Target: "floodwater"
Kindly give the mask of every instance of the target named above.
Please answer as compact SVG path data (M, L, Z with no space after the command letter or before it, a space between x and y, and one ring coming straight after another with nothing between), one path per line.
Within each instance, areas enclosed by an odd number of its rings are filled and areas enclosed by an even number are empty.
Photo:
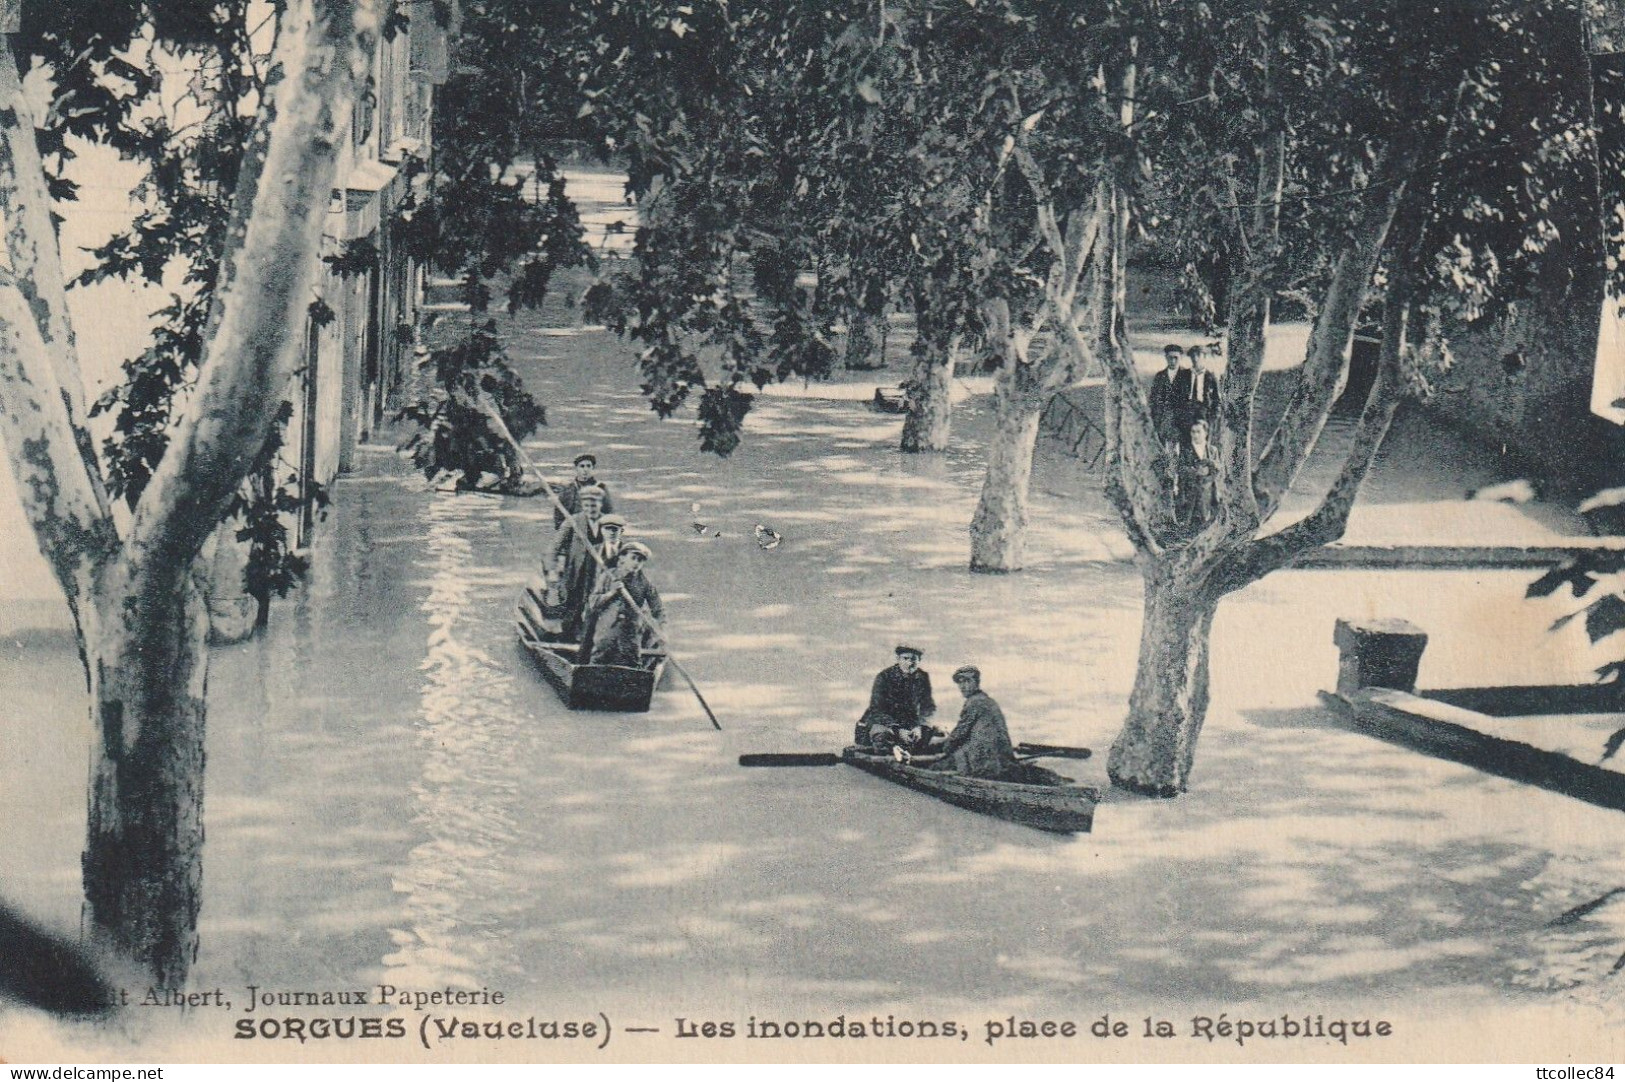
M811 394L770 395L753 411L745 446L725 462L700 455L692 425L650 415L624 348L606 336L531 320L510 326L511 347L552 420L528 448L557 477L577 450L593 448L635 535L651 544L678 655L724 724L716 733L680 680L643 716L567 712L514 644L510 606L540 560L552 523L544 501L432 492L386 445L364 448L356 474L338 482L307 586L276 607L268 636L215 652L211 670L205 896L194 988L264 989L495 988L528 1011L671 1029L675 1018L892 1016L960 1021L1231 1010L1384 1012L1405 1022L1573 1004L1619 1016L1609 968L1620 952L1625 899L1553 928L1553 918L1624 883L1619 815L1377 742L1344 729L1314 699L1335 677L1334 618L1403 615L1432 631L1424 685L1577 680L1594 661L1579 637L1545 633L1560 600L1523 603L1524 573L1320 571L1278 574L1224 605L1215 632L1214 701L1191 794L1167 803L1108 793L1091 835L1062 839L972 815L847 769L744 770L734 764L743 751L838 750L898 639L923 645L945 719L957 713L948 671L977 662L1019 739L1094 746L1099 756L1068 771L1094 785L1128 693L1138 632L1139 579L1128 564L1094 562L1100 514L1090 504L1039 492L1031 572L973 577L963 570L985 404L963 405L960 447L944 458L895 454L896 420ZM0 895L59 928L75 923L86 749L76 661L65 641L47 638L3 644ZM200 1011L181 1022L125 1021L229 1039L229 1022ZM752 537L759 522L785 538L769 551Z

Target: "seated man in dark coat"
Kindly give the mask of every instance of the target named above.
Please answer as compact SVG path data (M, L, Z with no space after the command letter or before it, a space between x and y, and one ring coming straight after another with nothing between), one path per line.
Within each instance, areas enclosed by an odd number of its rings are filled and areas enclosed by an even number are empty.
M654 621L657 627L664 617L663 605L658 591L645 575L643 570L652 551L640 542L632 541L622 545L617 563L601 573L590 604L582 651L591 664L639 667L643 645L658 641L658 636L638 614L639 609Z
M921 747L934 735L941 733L924 722L935 713L929 674L918 667L924 652L913 646L898 645L895 650L897 663L878 673L873 682L870 703L855 728L854 741L857 745L887 748L894 746Z
M555 530L561 526L567 515L575 515L581 511L579 496L582 489L595 487L601 490L600 502L603 513L614 512L614 503L606 485L595 478L596 457L588 452L574 458L574 478L557 489L558 501L564 508L554 507Z
M953 678L965 700L957 725L941 748L933 748L931 755L902 756L916 765L982 778L1016 780L1023 777L1024 767L1016 758L1002 711L994 700L980 688L980 671L974 666L963 666L955 671Z

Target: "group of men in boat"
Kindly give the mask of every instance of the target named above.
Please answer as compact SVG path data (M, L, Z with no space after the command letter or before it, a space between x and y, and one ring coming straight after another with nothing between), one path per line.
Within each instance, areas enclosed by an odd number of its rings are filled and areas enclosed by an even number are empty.
M595 477L596 457L585 453L574 459L574 479L555 490L554 537L548 569L548 609L559 621L559 640L580 642L579 657L589 664L638 666L643 648L659 640L664 611L660 595L644 571L652 553L646 544L625 538L627 520L615 512L608 486ZM951 676L964 700L956 726L946 734L928 722L936 712L929 674L920 667L923 649L901 643L895 647L896 662L875 676L869 705L856 726L854 741L860 749L894 756L913 765L985 778L1018 779L1025 768L1016 756L1001 708L981 686L981 671L974 665L960 666Z
M1016 779L1026 770L1015 754L1003 713L993 698L981 688L981 671L974 665L960 666L951 676L964 700L956 726L947 734L928 723L936 711L929 674L920 667L923 651L905 643L895 647L896 663L881 671L874 679L869 705L857 724L853 738L859 749L891 755L911 765L993 779Z
M574 459L574 479L555 490L554 536L547 568L547 615L558 620L560 641L580 643L577 656L585 664L639 667L644 649L659 642L664 612L660 594L644 571L653 554L647 544L626 538L627 519L613 512L613 501L606 486L595 478L596 457L585 453Z

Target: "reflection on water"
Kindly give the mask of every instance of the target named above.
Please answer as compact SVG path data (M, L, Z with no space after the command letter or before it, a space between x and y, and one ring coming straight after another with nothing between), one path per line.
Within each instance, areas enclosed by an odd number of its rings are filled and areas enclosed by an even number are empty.
M489 552L490 508L479 500L439 492L429 505L425 567L430 587L421 607L428 630L417 737L422 750L421 775L410 788L417 807L413 820L427 838L412 849L392 884L405 900L402 926L389 929L397 948L384 959L388 982L405 987L450 984L477 988L492 979L492 967L481 942L469 932L498 927L502 899L512 888L496 874L516 836L512 805L529 742L511 703L513 678L476 641L491 634L482 624L489 611L475 603L493 569L479 565L477 552Z

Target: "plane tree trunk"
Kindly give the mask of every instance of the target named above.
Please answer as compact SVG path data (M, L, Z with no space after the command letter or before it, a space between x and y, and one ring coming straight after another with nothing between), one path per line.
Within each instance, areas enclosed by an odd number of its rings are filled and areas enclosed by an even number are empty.
M1107 487L1133 541L1144 581L1144 622L1129 712L1108 756L1107 773L1119 787L1164 798L1187 790L1209 701L1209 651L1212 620L1223 597L1292 562L1299 554L1342 537L1358 490L1378 452L1402 396L1401 360L1409 333L1411 274L1404 263L1422 227L1419 216L1409 213L1394 226L1413 160L1409 143L1401 139L1385 154L1322 298L1293 400L1256 464L1252 452L1252 402L1262 369L1269 294L1255 268L1239 267L1231 279L1228 333L1230 360L1223 383L1217 437L1217 506L1210 522L1181 526L1171 521L1159 493L1149 449L1151 428L1145 392L1127 359L1126 345L1115 332L1102 350L1110 381L1108 434L1113 446ZM1397 251L1386 296L1379 373L1334 483L1310 515L1284 528L1263 532L1270 517L1315 446L1343 383L1354 329L1383 251ZM1120 329L1124 295L1119 267L1112 324ZM1126 221L1117 221L1116 245L1126 234Z
M378 29L373 0L292 0L281 13L272 82L244 162L195 384L164 453L122 537L110 512L98 462L82 425L83 384L68 327L60 261L30 118L8 49L0 49L0 202L8 217L5 241L14 274L0 278L0 435L37 543L69 600L85 672L96 746L82 875L93 934L141 964L166 985L183 981L195 955L201 879L208 611L195 570L200 555L267 437L298 360L298 336L318 266L319 245L347 117Z
M994 428L988 443L986 471L977 507L970 526L971 544L970 569L977 572L1002 573L1020 570L1024 564L1030 485L1043 398L1038 381L1029 364L1017 364L1000 370L994 385Z
M905 385L908 405L899 448L906 453L943 452L949 449L952 415L951 386L961 341L960 335L938 326L926 312L920 311L917 322L917 336L913 349L913 368Z
M994 428L989 438L983 486L970 528L971 542L970 570L985 573L1010 573L1024 567L1031 475L1042 412L1052 396L1088 367L1091 351L1080 328L1079 304L1086 310L1081 322L1097 327L1101 279L1094 266L1096 244L1109 207L1101 199L1061 219L1049 201L1048 189L1026 147L1013 139L1009 152L1031 184L1037 206L1035 224L1051 266L1042 290L1029 291L1016 307L1007 297L996 297L982 304L982 327L999 365L994 376ZM1054 340L1034 346L1048 327Z
M848 311L847 330L844 353L844 367L849 370L870 371L884 367L885 317L871 314L855 304Z
M197 919L201 902L208 612L199 587L188 572L179 588L150 586L133 593L116 579L100 601L113 612L86 646L90 661L95 748L83 873L92 925L120 949L148 963L159 982L182 982L197 950Z
M1156 796L1170 797L1184 790L1193 764L1196 743L1208 707L1210 631L1218 600L1191 570L1164 563L1151 565L1144 575L1144 609L1139 654L1127 718L1112 747L1108 762L1109 777L1122 787Z

